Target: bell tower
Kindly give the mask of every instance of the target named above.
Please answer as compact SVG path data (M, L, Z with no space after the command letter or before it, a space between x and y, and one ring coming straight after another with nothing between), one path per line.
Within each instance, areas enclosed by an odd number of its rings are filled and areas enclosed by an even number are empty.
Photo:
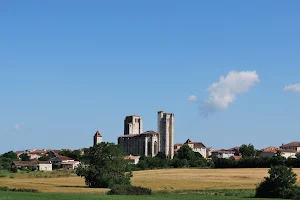
M101 143L102 143L102 136L98 130L97 131L94 136L93 145L95 146Z

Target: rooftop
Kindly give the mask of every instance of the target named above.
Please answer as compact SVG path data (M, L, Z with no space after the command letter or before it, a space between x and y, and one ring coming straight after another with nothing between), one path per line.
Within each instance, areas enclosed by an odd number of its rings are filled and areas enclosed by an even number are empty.
M284 147L282 148L289 147L300 147L300 142L293 142L286 144L282 144L281 148Z
M97 131L94 136L95 137L102 137L102 136L98 130Z

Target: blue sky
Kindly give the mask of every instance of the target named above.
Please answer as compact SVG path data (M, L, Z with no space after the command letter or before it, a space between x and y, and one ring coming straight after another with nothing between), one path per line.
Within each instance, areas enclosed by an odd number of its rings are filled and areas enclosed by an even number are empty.
M227 148L249 142L260 148L300 140L299 131L300 95L297 84L284 90L287 85L300 83L300 24L299 1L286 2L273 0L240 2L241 1L192 1L188 3L180 1L107 1L92 1L86 2L73 0L60 2L22 1L1 1L0 6L0 133L1 142L0 152L33 148L78 148L92 146L92 137L98 128L104 137L104 141L117 142L117 137L123 134L123 121L126 115L135 114L142 115L144 130L157 130L157 110L175 113L175 143L184 142L188 137L193 141L201 141L207 146L217 148ZM212 84L220 82L220 75L225 77L214 89L207 90ZM214 107L203 117L204 107ZM194 101L188 100L191 95L195 95Z

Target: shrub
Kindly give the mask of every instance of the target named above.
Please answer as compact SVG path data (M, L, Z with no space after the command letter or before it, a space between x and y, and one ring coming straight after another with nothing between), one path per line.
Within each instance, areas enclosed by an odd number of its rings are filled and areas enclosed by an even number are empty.
M9 191L9 188L5 186L4 187L0 187L0 191Z
M277 165L279 166L272 166L270 170L269 171L270 176L269 177L265 177L265 180L257 187L255 196L261 198L290 198L294 197L294 192L295 194L300 190L295 186L296 180L296 175L292 170L292 169L282 165Z
M9 188L5 186L6 187L0 187L0 191L5 191L20 192L38 192L38 190L34 189L20 188Z
M15 166L14 165L11 169L11 170L13 173L17 173L18 172L18 168Z
M151 189L140 187L129 185L119 185L114 187L107 193L110 195L151 195L152 191Z

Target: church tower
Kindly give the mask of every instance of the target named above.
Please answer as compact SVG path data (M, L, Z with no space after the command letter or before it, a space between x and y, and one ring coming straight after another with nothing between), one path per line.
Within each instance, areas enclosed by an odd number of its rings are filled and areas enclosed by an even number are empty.
M137 135L142 133L142 120L141 116L133 115L129 115L131 116L126 116L126 118L124 120L124 135Z
M158 128L157 132L159 133L159 139L160 149L159 151L163 152L167 156L168 156L172 159L174 155L174 114L172 113L165 113L162 111L158 111Z
M98 130L97 131L94 136L94 140L93 145L96 146L98 144L102 143L102 136Z

